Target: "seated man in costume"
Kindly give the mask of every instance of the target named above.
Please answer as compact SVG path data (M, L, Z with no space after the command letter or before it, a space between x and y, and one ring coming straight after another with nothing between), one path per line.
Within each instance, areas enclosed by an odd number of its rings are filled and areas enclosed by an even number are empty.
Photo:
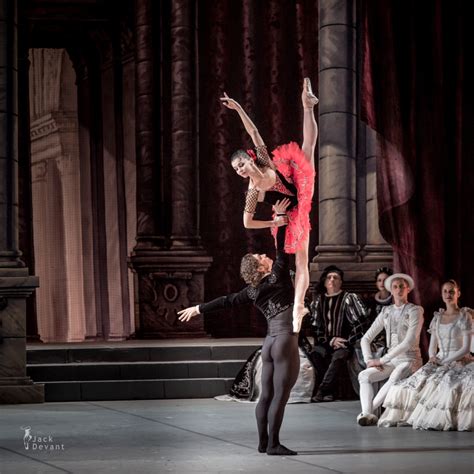
M342 286L344 274L342 270L336 266L332 265L325 268L321 276L318 289L319 293L311 305L312 323L314 334L314 346L311 356L312 361L316 370L316 382L317 392L313 398L314 402L330 401L334 400L336 385L342 369L353 352L355 343L360 339L369 325L369 317L368 310L358 295L342 290Z
M394 304L384 307L361 340L361 346L367 367L368 368L359 373L360 396L362 411L357 418L358 424L362 426L375 425L378 419L374 412L383 402L391 386L397 381L407 377L416 371L422 364L419 344L420 334L423 323L423 308L408 302L408 294L414 287L413 277L403 273L395 273L385 280L385 288L392 293ZM382 330L385 330L388 352L380 358L375 358L371 350L371 343ZM387 381L374 397L374 391L373 384L387 379Z

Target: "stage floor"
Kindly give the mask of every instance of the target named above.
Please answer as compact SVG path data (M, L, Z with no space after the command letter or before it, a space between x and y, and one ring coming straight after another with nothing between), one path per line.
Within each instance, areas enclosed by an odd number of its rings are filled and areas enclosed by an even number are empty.
M474 469L474 446L472 433L416 431L410 428L394 428L360 427L354 422L359 409L358 402L336 402L321 404L288 405L281 435L282 443L299 452L298 456L283 458L258 454L253 404L217 401L212 399L50 403L39 405L18 405L0 406L0 474L57 473L131 473L136 474L172 472L179 473L308 473L417 473L472 473ZM25 438L25 430L28 426L31 438Z

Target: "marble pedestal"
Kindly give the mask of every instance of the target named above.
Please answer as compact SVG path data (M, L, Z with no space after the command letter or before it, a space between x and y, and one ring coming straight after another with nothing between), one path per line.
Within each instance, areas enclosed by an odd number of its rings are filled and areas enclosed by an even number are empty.
M138 294L138 315L136 337L141 338L185 338L206 337L203 315L196 316L189 323L181 323L177 318L177 312L184 308L201 303L204 299L204 275L212 262L212 258L207 255L204 250L195 249L169 250L136 250L130 259L130 265L136 274Z
M28 268L0 268L0 404L33 403L44 403L44 385L34 383L26 374L26 299L38 286L38 276L28 276Z

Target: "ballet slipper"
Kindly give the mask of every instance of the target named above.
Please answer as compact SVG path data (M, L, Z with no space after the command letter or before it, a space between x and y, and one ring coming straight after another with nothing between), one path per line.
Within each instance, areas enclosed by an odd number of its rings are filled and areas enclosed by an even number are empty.
M259 444L258 447L258 452L261 453L266 453L267 451L267 447L264 445Z
M309 309L305 307L303 306L305 305L298 305L293 312L293 332L295 333L299 333L301 329L303 318L309 313Z
M280 444L275 447L267 448L267 455L273 455L286 456L297 455L297 452L290 449Z
M304 103L304 107L307 108L311 108L318 104L320 100L316 97L312 91L311 83L310 79L307 77L305 78L304 79L304 89L306 93L306 97L304 98L308 100L308 103Z

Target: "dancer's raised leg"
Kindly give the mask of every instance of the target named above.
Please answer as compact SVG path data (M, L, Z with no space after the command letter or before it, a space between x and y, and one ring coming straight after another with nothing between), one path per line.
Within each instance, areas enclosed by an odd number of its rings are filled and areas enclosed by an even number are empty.
M302 150L314 169L315 165L314 160L314 153L318 135L318 128L314 114L314 106L318 104L319 100L312 91L310 79L305 77L304 81L302 95L301 97L304 111L303 122L303 139Z
M308 265L309 263L309 237L301 249L296 252L295 298L293 312L293 328L294 332L299 332L303 318L308 312L304 305L304 299L310 282ZM315 166L314 159L314 153L318 135L318 129L314 114L314 107L319 101L313 93L311 87L311 83L309 78L305 78L304 81L302 94L301 98L304 111L303 124L303 142L302 149L307 159L311 164L313 171Z
M293 330L296 334L300 331L303 318L308 313L308 309L304 305L305 296L310 283L309 266L309 253L308 249L309 245L309 236L304 242L300 250L295 253L295 264L296 268L295 279L295 300L293 311Z

